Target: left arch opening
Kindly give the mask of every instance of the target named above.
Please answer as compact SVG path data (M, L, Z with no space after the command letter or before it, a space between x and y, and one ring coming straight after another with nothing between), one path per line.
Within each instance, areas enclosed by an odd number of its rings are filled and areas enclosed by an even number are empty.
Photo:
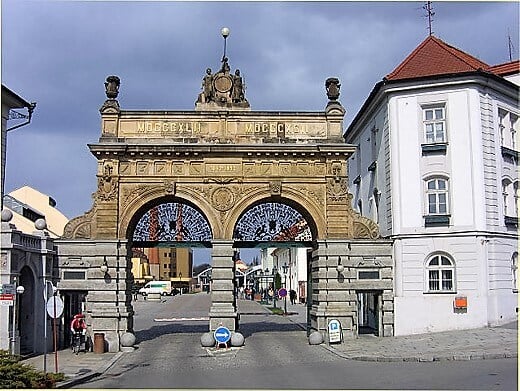
M155 246L159 242L164 246L170 245L178 247L181 242L187 245L210 247L211 245L212 233L210 225L204 215L198 210L187 203L179 202L165 202L153 206L146 210L135 224L135 228L132 229L130 238L134 247L148 247Z

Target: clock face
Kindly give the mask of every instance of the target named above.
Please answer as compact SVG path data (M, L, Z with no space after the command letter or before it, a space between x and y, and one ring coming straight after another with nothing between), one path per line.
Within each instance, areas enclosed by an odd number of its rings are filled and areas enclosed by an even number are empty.
M218 75L214 80L214 84L215 88L218 92L225 93L231 90L232 85L232 81L230 76L226 75Z

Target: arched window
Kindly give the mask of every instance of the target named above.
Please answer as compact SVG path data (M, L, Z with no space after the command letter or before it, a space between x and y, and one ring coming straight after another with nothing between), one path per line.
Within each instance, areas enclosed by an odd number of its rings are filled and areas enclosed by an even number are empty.
M509 199L511 195L510 187L511 183L511 181L507 179L503 179L502 182L502 188L503 208L504 216L508 216L511 215L510 210L510 203L511 203Z
M517 180L513 185L513 189L514 207L514 216L518 216L519 214L519 189L518 187L519 183Z
M455 269L454 262L444 255L440 254L436 254L429 259L426 264L426 270L428 285L428 292L441 292L446 291L450 292L455 290Z

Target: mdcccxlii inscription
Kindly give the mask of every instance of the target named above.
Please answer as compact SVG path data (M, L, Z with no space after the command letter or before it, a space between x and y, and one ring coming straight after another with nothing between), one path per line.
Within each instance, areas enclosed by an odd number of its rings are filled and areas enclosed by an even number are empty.
M228 128L225 133L235 133L238 135L245 135L265 137L292 138L304 137L311 138L322 138L326 137L327 131L326 123L284 122L273 121L259 122L227 122ZM221 125L217 122L191 121L136 121L135 133L147 135L157 135L175 137L196 137L215 134ZM127 123L123 133L134 133L130 130L132 126Z

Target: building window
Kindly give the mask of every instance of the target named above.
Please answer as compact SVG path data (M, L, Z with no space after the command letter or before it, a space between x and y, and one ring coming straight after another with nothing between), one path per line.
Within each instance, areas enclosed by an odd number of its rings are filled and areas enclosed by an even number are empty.
M516 291L517 291L518 287L517 286L517 273L518 265L517 260L518 256L518 252L514 252L511 261L512 280L513 290Z
M514 216L518 216L519 214L519 198L518 181L513 184L514 208Z
M502 188L503 206L503 210L504 216L508 216L508 204L509 194L508 190L510 183L511 182L506 179L505 178L502 182Z
M427 144L442 143L446 142L446 130L445 111L445 107L429 107L423 109L424 138Z
M428 292L454 292L454 275L455 270L454 263L447 257L443 255L435 255L428 260L426 269L427 273L428 288Z
M435 178L427 181L426 195L427 197L427 215L444 215L448 214L448 193L447 180L440 178Z
M506 225L514 225L518 224L519 202L518 181L514 182L506 178L502 180L502 192L503 208L503 212L505 219Z
M498 125L500 137L501 145L502 147L506 147L516 151L517 143L516 136L519 124L519 119L518 115L510 112L504 109L498 108Z

